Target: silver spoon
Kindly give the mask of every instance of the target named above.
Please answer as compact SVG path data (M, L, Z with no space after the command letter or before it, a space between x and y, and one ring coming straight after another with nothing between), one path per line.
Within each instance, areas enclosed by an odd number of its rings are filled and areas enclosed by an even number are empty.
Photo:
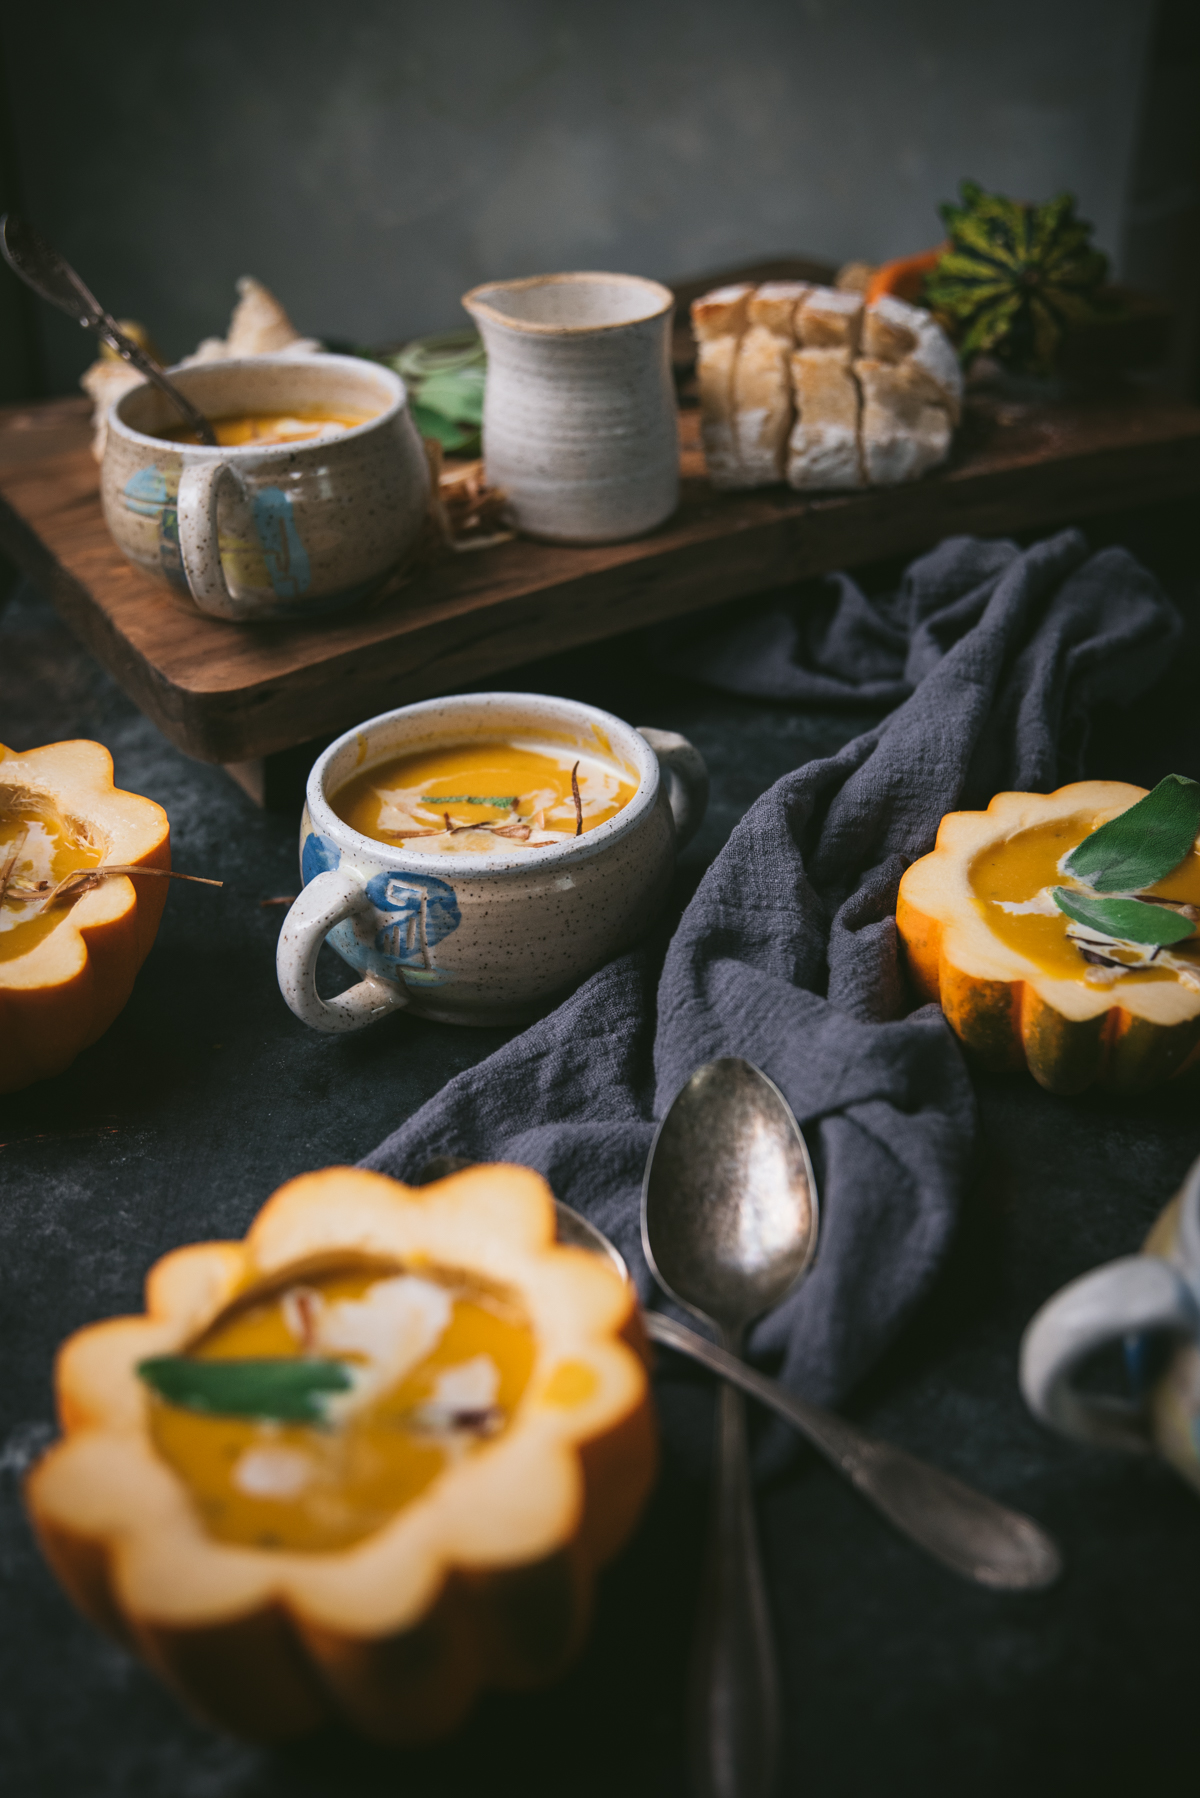
M168 378L158 363L124 333L62 256L19 215L10 211L0 218L0 250L15 273L37 294L75 319L82 327L93 331L164 393L206 444L214 448L218 442L210 423Z
M737 1057L706 1064L684 1086L661 1123L647 1162L641 1223L647 1260L664 1290L722 1333L721 1349L659 1312L645 1314L652 1339L693 1356L723 1376L712 1537L693 1692L696 1789L713 1798L751 1798L769 1791L778 1729L769 1622L757 1555L741 1402L732 1382L783 1415L901 1531L954 1571L991 1588L1032 1591L1050 1584L1062 1570L1058 1549L1037 1524L906 1453L873 1439L745 1366L737 1351L748 1323L786 1298L808 1270L815 1250L818 1222L816 1188L802 1133L782 1094L757 1068Z
M985 1496L949 1474L867 1434L827 1410L803 1399L707 1338L661 1312L644 1311L643 1324L650 1339L693 1360L761 1402L791 1424L903 1534L952 1571L989 1589L1016 1591L1044 1589L1057 1579L1062 1569L1061 1554L1048 1534L1032 1519ZM605 1257L624 1280L630 1278L625 1261L612 1241L586 1218L560 1201L556 1201L557 1239ZM423 1169L416 1182L422 1185L473 1164L457 1157L437 1157Z
M725 1058L700 1068L676 1097L659 1126L647 1164L642 1196L642 1236L647 1260L662 1289L718 1331L724 1351L739 1360L745 1331L753 1320L778 1305L803 1276L816 1249L817 1193L804 1139L782 1095L758 1070L739 1058ZM716 1455L707 1552L691 1671L689 1725L693 1790L702 1798L767 1798L774 1785L780 1734L778 1677L756 1529L747 1447L744 1399L738 1387L723 1381L718 1398Z

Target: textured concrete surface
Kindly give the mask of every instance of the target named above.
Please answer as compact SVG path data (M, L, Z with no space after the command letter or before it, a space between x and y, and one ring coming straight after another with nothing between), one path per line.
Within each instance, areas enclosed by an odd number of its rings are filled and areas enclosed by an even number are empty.
M376 342L464 325L459 295L484 280L569 268L621 269L670 279L774 253L884 259L938 241L937 203L953 197L964 175L1030 200L1073 188L1107 252L1119 256L1145 54L1155 10L1140 0L1010 0L967 6L939 0L759 0L733 7L716 0L615 0L596 8L549 0L460 0L452 9L377 0L336 8L311 0L197 7L125 6L120 29L81 4L6 9L2 28L21 178L28 208L116 315L142 318L172 357L225 326L237 276L252 272L282 296L303 330ZM90 355L77 328L42 308L52 392L71 386Z
M638 1538L605 1578L591 1645L567 1681L547 1695L485 1700L459 1740L437 1751L399 1756L365 1747L334 1731L285 1752L245 1748L193 1724L147 1674L77 1618L39 1559L20 1509L19 1476L52 1434L51 1356L69 1329L140 1305L141 1278L156 1256L184 1241L241 1233L270 1190L296 1171L361 1156L445 1081L503 1039L397 1017L354 1040L320 1039L291 1018L275 990L272 950L282 912L259 901L296 890L294 816L258 813L220 771L187 762L136 712L26 587L0 616L0 739L18 748L81 733L111 746L120 782L161 800L172 818L175 866L225 879L223 891L174 886L158 941L119 1022L66 1075L0 1101L0 1769L5 1791L47 1798L360 1798L399 1791L425 1798L519 1790L527 1796L685 1793L683 1686L703 1528L711 1392L704 1378L663 1356L657 1381L666 1442L665 1475ZM1131 1103L1056 1100L1016 1078L979 1082L983 1121L978 1173L942 1280L898 1346L855 1398L854 1413L873 1428L1037 1515L1062 1540L1069 1571L1056 1591L1026 1599L988 1595L923 1561L814 1460L802 1455L761 1494L762 1529L784 1678L789 1789L827 1798L970 1791L977 1797L1161 1790L1194 1759L1195 1613L1200 1584L1200 1505L1165 1469L1071 1448L1033 1425L1014 1386L1017 1341L1033 1309L1063 1281L1103 1259L1132 1250L1200 1147L1200 1107L1172 1096ZM863 714L808 714L732 699L655 675L642 644L626 642L512 673L510 685L569 693L694 737L714 772L714 808L679 872L679 902L747 804L780 773L863 728ZM1093 745L1094 773L1151 781L1170 767L1198 775L1195 639L1168 684L1133 715L1101 719ZM1148 527L1142 549L1172 557Z

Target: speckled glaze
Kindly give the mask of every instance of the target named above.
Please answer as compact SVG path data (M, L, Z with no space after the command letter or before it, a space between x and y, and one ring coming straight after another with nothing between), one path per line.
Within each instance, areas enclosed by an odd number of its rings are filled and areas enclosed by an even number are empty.
M133 563L166 582L209 614L238 622L304 617L353 603L367 594L413 548L427 510L430 477L424 450L409 412L404 384L392 371L357 358L317 355L230 360L171 371L180 388L210 417L314 406L376 412L368 422L326 442L219 448L168 443L153 433L179 422L166 397L147 383L120 397L110 411L101 485L106 522L118 546Z
M1160 1454L1200 1493L1200 1163L1197 1159L1180 1189L1152 1227L1141 1254L1110 1262L1066 1286L1041 1309L1026 1332L1022 1347L1021 1384L1027 1401L1037 1416L1061 1433L1088 1444ZM1074 1387L1074 1374L1088 1357L1109 1343L1123 1344L1136 1402L1099 1397Z
M280 989L295 1015L319 1030L344 1033L403 1007L438 1021L478 1025L523 1022L539 1014L642 932L664 900L677 850L701 824L707 797L707 774L698 752L680 736L629 726L605 712L571 700L494 692L427 701L383 714L346 733L320 757L310 774L300 840L304 889L285 919L276 956ZM476 735L502 738L514 734L559 742L613 759L637 785L633 798L618 814L579 838L532 853L514 848L488 854L437 854L388 845L353 831L335 812L330 799L358 770L403 754ZM326 937L346 962L364 975L363 981L335 999L323 1000L315 988L315 959Z
M597 273L570 273L488 284L471 290L462 300L484 338L489 360L482 432L488 480L506 491L518 528L544 539L582 543L610 542L646 534L670 516L679 502L679 460L675 395L669 356L673 295L659 283L633 276Z

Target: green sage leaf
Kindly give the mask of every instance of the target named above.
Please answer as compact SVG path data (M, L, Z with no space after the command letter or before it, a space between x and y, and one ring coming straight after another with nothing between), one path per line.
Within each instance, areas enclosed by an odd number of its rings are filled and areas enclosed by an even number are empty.
M350 1389L353 1382L351 1370L342 1362L313 1358L261 1358L204 1360L186 1356L164 1355L140 1361L136 1370L144 1382L171 1404L200 1412L282 1422L317 1423L324 1421L324 1396Z
M1104 935L1136 943L1166 946L1176 943L1193 934L1195 926L1188 918L1167 908L1133 899L1106 898L1059 887L1053 890L1053 898L1058 908L1075 921Z
M1137 892L1159 881L1177 867L1191 849L1200 829L1200 783L1174 773L1164 778L1148 795L1083 839L1063 864L1065 871L1100 892Z
M517 805L519 796L483 796L459 794L455 795L444 795L422 796L419 803L427 806L436 807L452 804L466 804L511 809Z

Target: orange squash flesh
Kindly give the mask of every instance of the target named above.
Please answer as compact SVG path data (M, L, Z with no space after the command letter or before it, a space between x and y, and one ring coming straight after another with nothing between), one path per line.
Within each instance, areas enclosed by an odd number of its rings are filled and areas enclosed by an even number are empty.
M953 812L941 820L935 850L908 868L898 889L897 922L912 982L922 997L939 1003L957 1035L983 1065L996 1070L1026 1067L1046 1089L1074 1094L1095 1083L1114 1090L1141 1091L1200 1070L1200 990L1160 969L1101 984L1066 940L1067 919L1002 912L996 896L1014 906L1027 896L1020 882L1023 863L1028 891L1054 882L1053 866L1082 836L1146 796L1143 788L1115 782L1081 782L1045 795L997 794L985 812ZM1199 847L1153 891L1200 903ZM1178 949L1200 971L1200 946L1194 939Z
M81 1050L100 1038L128 1001L136 974L154 942L166 897L167 880L134 876L109 878L75 900L35 919L33 906L5 905L6 922L19 916L22 921L0 938L0 1092L14 1091L67 1068ZM99 744L79 739L50 745L19 754L0 747L0 820L8 837L32 820L36 836L44 832L59 843L51 865L55 873L102 862L170 869L170 833L166 813L152 800L114 788L111 754Z
M919 301L923 289L926 276L934 270L949 246L944 243L932 249L893 260L878 267L871 276L864 294L864 304L869 308L885 295L891 295L908 302Z
M596 1257L555 1243L553 1198L540 1176L519 1167L482 1165L420 1190L362 1170L336 1168L295 1179L273 1196L243 1242L199 1244L165 1257L148 1275L144 1316L109 1320L73 1335L58 1354L57 1389L63 1436L28 1476L26 1499L43 1551L84 1614L138 1652L202 1717L237 1734L268 1741L300 1734L335 1715L382 1741L412 1743L433 1740L458 1724L482 1686L520 1689L558 1674L583 1640L596 1571L629 1537L654 1478L657 1437L643 1358L626 1344L639 1320L633 1289ZM290 1282L332 1281L327 1290L371 1292L353 1269L421 1280L450 1280L498 1293L531 1333L532 1361L515 1383L503 1430L447 1462L368 1532L333 1550L265 1545L215 1534L179 1462L157 1452L153 1397L135 1371L139 1360L219 1343L228 1323ZM258 1425L269 1447L298 1432Z

